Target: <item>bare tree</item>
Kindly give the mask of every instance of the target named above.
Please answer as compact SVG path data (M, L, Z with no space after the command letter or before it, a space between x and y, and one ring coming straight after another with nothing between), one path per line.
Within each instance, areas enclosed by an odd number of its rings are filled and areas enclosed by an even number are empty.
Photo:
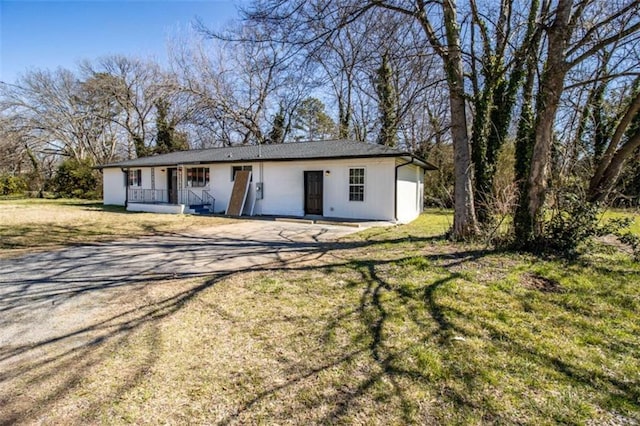
M291 127L290 123L293 112L305 96L307 78L299 63L292 58L286 45L267 39L258 28L247 26L234 27L235 35L242 39L253 40L248 42L225 40L221 35L209 30L202 23L199 30L210 40L204 41L193 41L173 50L172 59L180 92L186 97L190 111L189 121L197 128L206 129L210 133L208 145L220 142L225 145L271 142L269 138L277 115L283 120L284 139Z
M111 132L108 120L99 115L98 111L102 106L86 88L85 84L81 81L70 70L60 69L54 72L48 71L36 71L28 73L15 85L7 85L3 87L1 105L5 114L12 117L17 130L26 135L31 151L39 151L81 159L89 158L94 164L112 159L114 155L116 141Z
M0 173L8 173L13 175L17 175L30 169L30 164L27 152L26 140L27 135L20 131L18 124L13 117L0 116Z
M475 199L479 221L483 223L490 221L492 208L490 200L497 199L492 195L493 187L493 177L496 172L499 151L503 143L507 140L509 128L512 123L517 100L517 95L521 88L525 74L525 65L528 52L537 50L539 39L539 31L536 22L540 7L540 0L531 1L527 15L514 10L514 0L501 0L497 9L494 4L483 2L480 6L476 0L470 0L471 19L469 45L470 78L473 90L472 104L473 108L472 157L474 166Z
M153 141L154 111L156 102L166 96L167 88L164 77L157 64L123 56L117 55L102 58L95 62L86 61L81 64L81 68L91 88L101 99L106 104L118 106L118 113L114 114L110 110L105 118L116 124L126 134L127 142L127 157L149 155Z
M437 3L433 3L422 0L417 0L414 6L407 7L399 6L396 2L378 1L372 2L374 5L412 17L419 23L431 45L442 61L445 73L449 94L449 101L451 121L451 132L454 149L454 167L455 171L454 196L454 221L452 235L454 239L462 239L475 236L478 232L473 193L471 152L466 103L463 58L461 47L461 37L456 0L445 0ZM433 25L436 18L438 25Z

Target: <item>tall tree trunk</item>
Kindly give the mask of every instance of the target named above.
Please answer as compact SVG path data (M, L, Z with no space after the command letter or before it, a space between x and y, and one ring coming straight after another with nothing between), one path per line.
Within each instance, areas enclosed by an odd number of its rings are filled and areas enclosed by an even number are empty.
M527 206L525 202L525 195L529 192L528 178L530 171L531 159L534 141L533 128L534 117L533 104L533 94L535 78L535 67L529 66L523 90L523 97L521 111L519 119L515 147L515 168L514 172L515 178L518 188L519 199L514 216L514 225L517 241L524 243L533 238L532 223ZM534 55L528 60L529 65L534 65L535 59Z
M149 148L145 145L144 140L142 137L135 135L137 136L132 136L133 143L135 151L135 152L137 158L143 157L149 155Z
M397 143L397 131L398 129L396 111L397 111L397 100L392 80L394 72L389 61L389 56L387 52L382 54L381 65L377 70L377 76L375 87L378 100L378 108L380 116L380 132L378 138L378 143L386 146L395 147Z
M459 35L459 27L457 21L455 0L444 0L443 6L447 45L447 53L443 58L445 65L450 95L451 127L454 151L454 174L455 178L454 191L454 214L453 239L464 239L478 234L478 228L473 199L472 171L471 162L471 150L467 125L466 106L464 92L464 80Z
M495 32L495 48L491 47L492 42L485 24L473 0L471 3L474 19L481 28L483 43L483 65L484 85L481 94L477 95L475 102L474 128L472 138L472 156L475 172L475 190L474 197L479 223L487 223L491 218L491 208L494 178L497 168L498 154L507 136L519 90L525 76L525 66L531 49L538 51L539 36L536 32L536 23L540 6L540 0L532 0L527 20L527 28L522 43L514 54L512 69L510 75L506 75L508 66L505 62L505 51L510 32L509 22L513 0L501 0L500 16Z
M529 190L529 183L528 178L531 168L531 160L534 143L534 135L533 131L535 118L534 108L534 90L537 72L537 66L542 36L542 30L535 31L537 13L533 15L533 8L529 16L527 36L532 40L527 49L522 51L524 64L523 72L524 78L520 116L518 120L518 125L515 144L515 165L514 175L518 190L519 199L514 214L514 227L517 241L524 244L533 238L532 222L525 200ZM545 2L542 7L542 15L546 12L549 4Z
M521 193L520 203L526 202L528 213L528 223L519 223L527 228L526 232L517 232L524 235L529 234L534 238L542 234L542 216L547 191L549 174L551 150L556 112L563 89L565 77L569 67L565 60L565 52L571 32L569 26L571 16L572 0L559 0L556 8L554 21L547 31L548 37L547 57L540 83L536 105L536 117L534 129L534 142L531 160L530 172L528 178L527 193ZM527 231L531 229L531 234Z
M479 94L474 102L475 106L475 114L473 120L473 131L471 140L472 150L472 156L475 180L474 199L477 216L480 223L487 223L490 218L490 195L492 191L492 179L493 173L492 166L487 160L488 128L491 126L490 121L490 109L493 108L493 83L490 79L485 78L485 85L481 94Z
M339 139L346 139L349 137L350 115L348 109L344 104L341 97L338 98L339 108L339 114L338 135Z
M460 29L457 19L456 0L443 0L439 3L442 8L446 44L441 41L431 22L427 7L431 1L425 0L415 0L415 10L405 9L395 4L387 4L383 2L372 2L371 4L403 13L417 19L431 45L443 61L449 93L451 124L451 131L454 153L454 222L452 232L452 239L465 239L477 235L479 231L475 210L473 192L471 150L467 123L462 56L460 44Z
M44 185L45 179L41 169L40 164L37 158L31 149L25 144L25 149L34 170L33 174L35 178L30 182L33 186L34 182L38 189L38 198L44 198Z

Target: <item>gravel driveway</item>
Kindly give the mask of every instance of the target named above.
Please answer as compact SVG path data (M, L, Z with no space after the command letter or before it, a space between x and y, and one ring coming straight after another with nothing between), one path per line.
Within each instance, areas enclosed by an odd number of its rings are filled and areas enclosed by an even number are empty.
M257 268L273 263L284 265L293 257L321 252L324 243L353 232L358 228L265 221L239 221L234 223L203 230L197 234L174 234L145 237L92 245L85 245L9 259L0 259L0 369L15 357L58 340L63 336L67 339L88 322L94 323L101 317L101 311L121 299L140 297L137 288L166 280L204 277Z

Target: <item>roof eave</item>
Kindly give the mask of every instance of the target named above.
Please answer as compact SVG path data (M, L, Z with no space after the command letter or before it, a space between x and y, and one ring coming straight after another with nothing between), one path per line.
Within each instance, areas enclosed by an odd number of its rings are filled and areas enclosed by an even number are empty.
M420 157L410 153L406 153L405 155L401 156L403 158L411 161L411 163L419 166L425 170L438 170L438 168L424 159Z
M412 156L415 161L423 168L426 170L439 170L436 166L421 158L416 156Z
M329 160L348 159L371 158L387 158L402 157L411 158L415 160L417 164L427 170L437 170L436 167L421 158L409 153L386 153L384 154L360 155L324 156L318 156L299 158L301 157L275 158L245 158L205 161L200 160L196 161L172 162L162 162L147 164L135 164L135 160L123 162L101 165L96 167L97 169L112 168L152 167L167 167L179 165L214 164L258 162L280 162L303 161Z

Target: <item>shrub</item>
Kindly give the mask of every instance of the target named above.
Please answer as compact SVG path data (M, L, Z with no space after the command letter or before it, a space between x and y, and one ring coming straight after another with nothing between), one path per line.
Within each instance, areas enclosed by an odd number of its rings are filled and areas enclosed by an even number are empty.
M50 187L57 197L78 198L99 198L99 185L100 179L97 171L93 169L90 161L85 160L67 159L58 168L50 183Z
M630 217L609 219L606 223L601 223L602 209L598 204L590 203L575 193L558 194L555 202L548 212L547 217L543 224L542 234L529 244L524 245L519 241L515 241L513 234L506 236L502 235L493 239L495 245L525 250L539 254L551 254L566 258L572 258L578 256L580 246L596 237L608 235L614 235L624 244L628 245L633 251L636 259L640 259L640 237L630 232L629 229L634 220Z
M0 195L6 196L9 195L21 194L27 190L27 182L25 178L21 176L17 176L12 174L4 173L6 174L0 174Z
M579 246L590 238L601 234L598 222L600 208L595 204L586 202L575 194L562 194L558 199L556 206L552 209L550 219L544 224L543 233L534 244L540 251L559 254L570 257L575 255Z

